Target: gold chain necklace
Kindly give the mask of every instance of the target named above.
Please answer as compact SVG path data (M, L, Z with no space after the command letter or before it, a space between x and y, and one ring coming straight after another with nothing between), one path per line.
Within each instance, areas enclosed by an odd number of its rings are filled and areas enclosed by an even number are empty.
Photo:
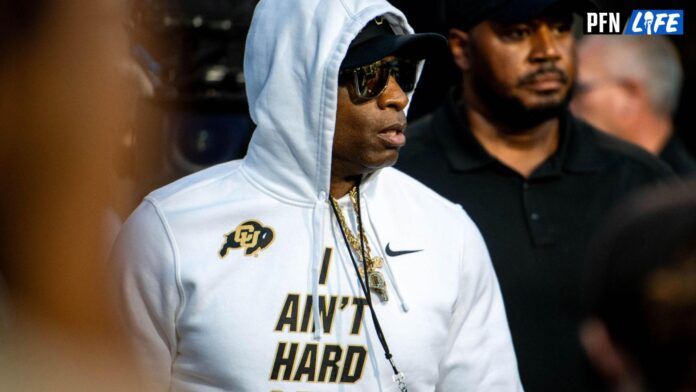
M359 240L351 231L348 226L344 217L343 212L336 199L330 196L331 202L338 213L337 216L339 224L349 243L359 258L363 261L363 265L367 267L367 278L370 289L375 291L383 302L388 301L388 293L384 277L378 269L383 266L383 259L377 256L373 256L366 236L364 231L361 226L359 229L365 252L365 260L362 260L361 245ZM357 187L353 187L349 192L349 196L354 211L357 216L359 209L357 198ZM364 279L365 272L362 266L358 270Z

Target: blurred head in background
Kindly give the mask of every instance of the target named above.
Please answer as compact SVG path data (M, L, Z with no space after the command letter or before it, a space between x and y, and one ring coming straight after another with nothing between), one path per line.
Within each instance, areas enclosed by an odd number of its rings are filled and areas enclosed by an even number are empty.
M112 384L94 384L98 390L132 390L132 371L112 302L110 282L106 269L107 246L103 231L105 211L121 197L112 180L115 141L128 125L134 91L118 70L128 59L122 0L0 0L0 184L0 282L3 307L0 311L0 344L4 353L0 371L0 390L74 390L76 385L83 387L91 382L111 380Z
M616 211L603 233L597 238L590 254L585 292L589 313L581 331L581 341L591 360L615 391L683 391L696 389L696 183L692 182L688 185L681 184L640 194Z
M672 116L677 109L683 80L683 72L678 53L675 47L665 36L590 35L580 41L578 52L579 65L577 87L571 106L573 112L598 128L616 136L639 145L656 155L662 150L672 132Z

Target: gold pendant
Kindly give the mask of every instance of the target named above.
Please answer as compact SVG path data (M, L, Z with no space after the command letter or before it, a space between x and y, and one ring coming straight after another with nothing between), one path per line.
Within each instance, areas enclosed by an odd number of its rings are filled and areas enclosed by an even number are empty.
M383 276L380 271L373 270L368 272L367 276L370 288L372 290L379 296L381 301L384 302L388 301L389 298L385 280Z

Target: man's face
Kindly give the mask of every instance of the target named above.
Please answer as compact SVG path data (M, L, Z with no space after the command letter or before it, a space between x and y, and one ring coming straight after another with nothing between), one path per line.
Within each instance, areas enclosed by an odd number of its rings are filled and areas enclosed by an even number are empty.
M501 118L506 118L523 126L529 126L555 116L565 107L575 75L575 41L571 31L573 15L568 12L551 12L525 23L505 24L486 20L469 31L468 57L468 69L464 70L474 92L485 109Z
M626 132L624 124L627 120L625 112L622 108L628 98L626 85L623 80L612 75L607 67L606 60L599 56L607 55L603 53L604 48L598 45L586 44L581 44L578 51L578 57L579 61L577 87L571 103L571 108L574 114L600 129L631 141L630 133Z
M406 117L404 110L409 101L408 97L398 84L393 76L389 76L388 84L382 93L375 98L364 102L357 101L349 85L339 85L335 135L334 133L332 172L338 171L343 175L356 175L368 173L380 168L393 165L397 161L399 149L405 144L405 136L403 132L406 125ZM392 59L387 56L386 60Z

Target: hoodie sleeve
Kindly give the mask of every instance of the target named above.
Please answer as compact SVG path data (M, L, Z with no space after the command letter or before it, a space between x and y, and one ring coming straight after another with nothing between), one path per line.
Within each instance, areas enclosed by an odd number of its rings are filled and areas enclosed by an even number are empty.
M457 301L454 309L448 337L448 351L440 364L440 376L436 391L521 391L522 388L499 285L484 241L478 229L471 219L462 211L463 219L465 223L460 264L460 285Z
M144 373L153 384L148 391L168 390L170 383L172 362L176 352L176 332L175 327L176 313L180 300L176 276L175 260L176 254L175 247L167 228L166 224L153 201L146 199L134 212L124 225L112 250L111 261L116 275L120 308L140 364Z

